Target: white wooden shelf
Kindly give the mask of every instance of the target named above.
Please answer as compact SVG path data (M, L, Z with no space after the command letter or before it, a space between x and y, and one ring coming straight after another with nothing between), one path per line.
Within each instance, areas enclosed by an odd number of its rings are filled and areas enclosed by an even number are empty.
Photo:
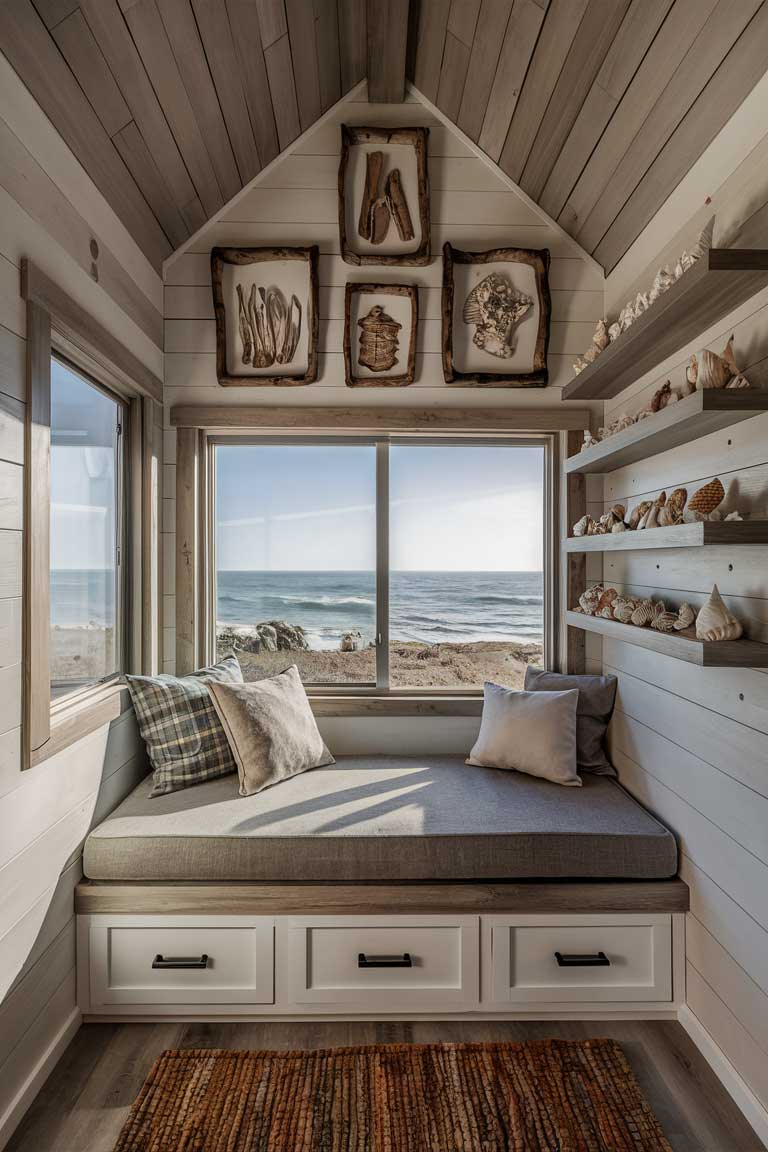
M693 664L705 667L723 667L768 668L768 644L742 639L730 641L709 642L698 640L693 629L672 633L664 633L570 610L566 612L566 625L651 650Z
M604 552L716 546L768 545L768 520L749 521L736 521L698 522L617 533L567 538L563 543L564 550L569 553Z

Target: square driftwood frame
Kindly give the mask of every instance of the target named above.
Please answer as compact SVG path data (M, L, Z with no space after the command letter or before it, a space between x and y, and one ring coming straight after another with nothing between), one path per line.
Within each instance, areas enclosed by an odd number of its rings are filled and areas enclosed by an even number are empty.
M279 248L262 247L244 248L218 247L211 249L211 276L216 329L216 366L218 382L223 386L255 387L266 386L294 386L310 384L317 379L318 335L318 245L307 247ZM309 264L309 296L307 301L308 347L307 371L301 376L279 375L275 376L231 375L227 369L226 328L226 307L223 296L222 282L224 264L241 266L287 260L302 260Z
M377 127L364 127L341 125L342 144L338 176L339 224L341 255L346 262L356 265L403 266L421 266L431 263L430 214L430 200L427 155L428 127L421 127L389 129ZM417 250L396 255L360 254L353 251L348 240L346 228L346 177L350 150L352 146L368 143L412 145L416 153L417 165L418 210L421 229L421 242Z
M347 282L345 296L344 353L346 383L348 387L399 387L413 384L415 377L415 365L418 322L418 287L413 285L365 283ZM353 374L351 314L352 297L356 294L381 294L408 297L411 303L411 323L405 374L360 377Z
M475 383L493 387L546 387L548 382L547 355L549 340L551 305L548 278L550 255L547 249L498 248L481 252L465 251L454 248L447 241L443 248L442 318L442 349L445 382ZM533 371L518 373L490 372L460 372L453 365L454 264L486 264L505 262L530 265L535 273L539 304L539 327L534 353Z

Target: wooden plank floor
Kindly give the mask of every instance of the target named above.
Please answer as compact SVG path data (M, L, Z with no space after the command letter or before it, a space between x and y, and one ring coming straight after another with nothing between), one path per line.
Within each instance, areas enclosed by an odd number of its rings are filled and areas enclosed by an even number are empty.
M495 1022L225 1023L189 1024L87 1024L81 1028L9 1144L6 1152L111 1152L132 1103L158 1054L168 1047L197 1047L293 1049L375 1043L457 1041L518 1041L554 1037L577 1039L595 1036L613 1037L620 1043L675 1152L760 1152L764 1147L677 1022Z

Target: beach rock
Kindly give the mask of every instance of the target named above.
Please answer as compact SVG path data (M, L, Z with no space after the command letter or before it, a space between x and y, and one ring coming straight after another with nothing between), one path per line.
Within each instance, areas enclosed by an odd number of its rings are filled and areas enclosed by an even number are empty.
M340 643L340 651L345 652L354 652L362 649L363 645L363 639L360 630L355 630L343 634Z
M304 651L309 649L305 631L301 626L291 625L284 621L277 621L273 620L266 623L257 624L257 631L265 648L271 651ZM274 641L275 647L269 645Z
M260 624L256 626L256 631L247 650L257 652L262 650L274 652L278 650L277 632L275 628L268 624Z

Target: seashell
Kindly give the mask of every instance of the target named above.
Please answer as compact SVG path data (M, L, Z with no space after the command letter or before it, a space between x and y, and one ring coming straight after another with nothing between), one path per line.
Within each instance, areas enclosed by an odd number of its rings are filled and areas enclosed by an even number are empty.
M685 269L680 258L675 265L674 274L675 280L679 279L684 273Z
M680 263L684 271L686 271L690 269L696 261L697 258L691 253L684 249L680 258Z
M501 358L509 358L514 354L516 347L516 328L522 318L533 306L533 298L516 289L507 275L492 272L476 285L467 296L462 313L465 323L475 325L475 331L472 338L475 345L491 355Z
M649 303L653 303L662 294L670 288L675 281L674 276L670 273L668 267L658 269L649 293Z
M626 510L624 505L618 503L614 505L610 510L619 521L624 519Z
M720 389L725 388L729 380L734 376L730 366L723 357L704 348L699 354L698 361L697 385L698 389Z
M582 446L582 450L592 447L600 442L592 435L591 431L587 429L584 433L584 437Z
M617 321L610 325L608 329L608 333L610 342L614 342L621 334L622 330L621 324Z
M605 590L603 584L596 584L585 590L579 598L579 605L582 611L589 615L595 615L602 595Z
M634 321L635 317L634 306L634 302L628 302L621 311L619 317L619 323L622 332L627 330Z
M647 515L652 505L651 501L643 501L630 513L629 524L630 529L634 530L638 529L640 521Z
M626 523L622 520L617 520L613 525L611 529L612 534L623 532L628 530Z
M672 392L671 381L667 380L663 386L655 392L650 403L651 411L655 413L666 407Z
M695 354L692 355L686 368L686 380L692 391L696 390L698 377L698 360Z
M743 517L741 515L738 511L734 511L725 516L725 521L737 522L743 521Z
M639 603L637 599L633 598L629 598L617 597L612 606L614 618L620 622L626 624L630 624L632 616Z
M601 534L600 525L590 517L590 521L587 527L586 535L591 536Z
M634 314L636 319L640 317L649 307L649 302L647 294L639 292L635 300L634 307Z
M688 511L695 514L699 517L706 518L717 508L724 498L725 494L724 488L719 478L715 479L702 487L693 495L688 503Z
M752 387L751 386L750 382L740 373L731 378L727 384L725 385L726 389L744 389Z
M691 261L694 262L706 254L712 248L715 220L714 214L707 222L700 232L695 245L690 254Z
M594 523L593 518L588 515L584 515L573 527L573 537L581 537L589 534L588 529L590 524Z
M611 606L618 596L618 591L614 588L610 587L604 589L597 604L597 612L602 613L604 609L611 608Z
M657 518L657 522L659 526L672 526L683 522L684 511L687 498L687 490L683 488L678 488L673 491L669 497L665 505L661 510Z
M652 601L653 605L653 618L655 619L658 615L662 613L666 610L666 606L664 601L661 600L657 601Z
M688 603L684 602L680 607L678 612L677 619L674 625L675 630L680 631L689 627L693 624L695 617L694 611Z
M572 365L575 376L579 374L588 366L586 361L583 357L579 357Z
M641 627L649 626L655 615L653 601L649 599L642 599L634 610L631 616L631 622L634 626Z
M717 641L737 639L742 635L743 630L741 624L726 607L720 595L717 585L714 585L709 598L699 612L696 622L696 638L707 641Z
M610 341L607 327L604 320L600 319L597 324L592 340L593 345L595 345L599 351L603 351L608 345Z
M651 627L655 630L662 632L672 632L676 627L678 620L678 614L671 611L663 610L655 615L651 623Z

